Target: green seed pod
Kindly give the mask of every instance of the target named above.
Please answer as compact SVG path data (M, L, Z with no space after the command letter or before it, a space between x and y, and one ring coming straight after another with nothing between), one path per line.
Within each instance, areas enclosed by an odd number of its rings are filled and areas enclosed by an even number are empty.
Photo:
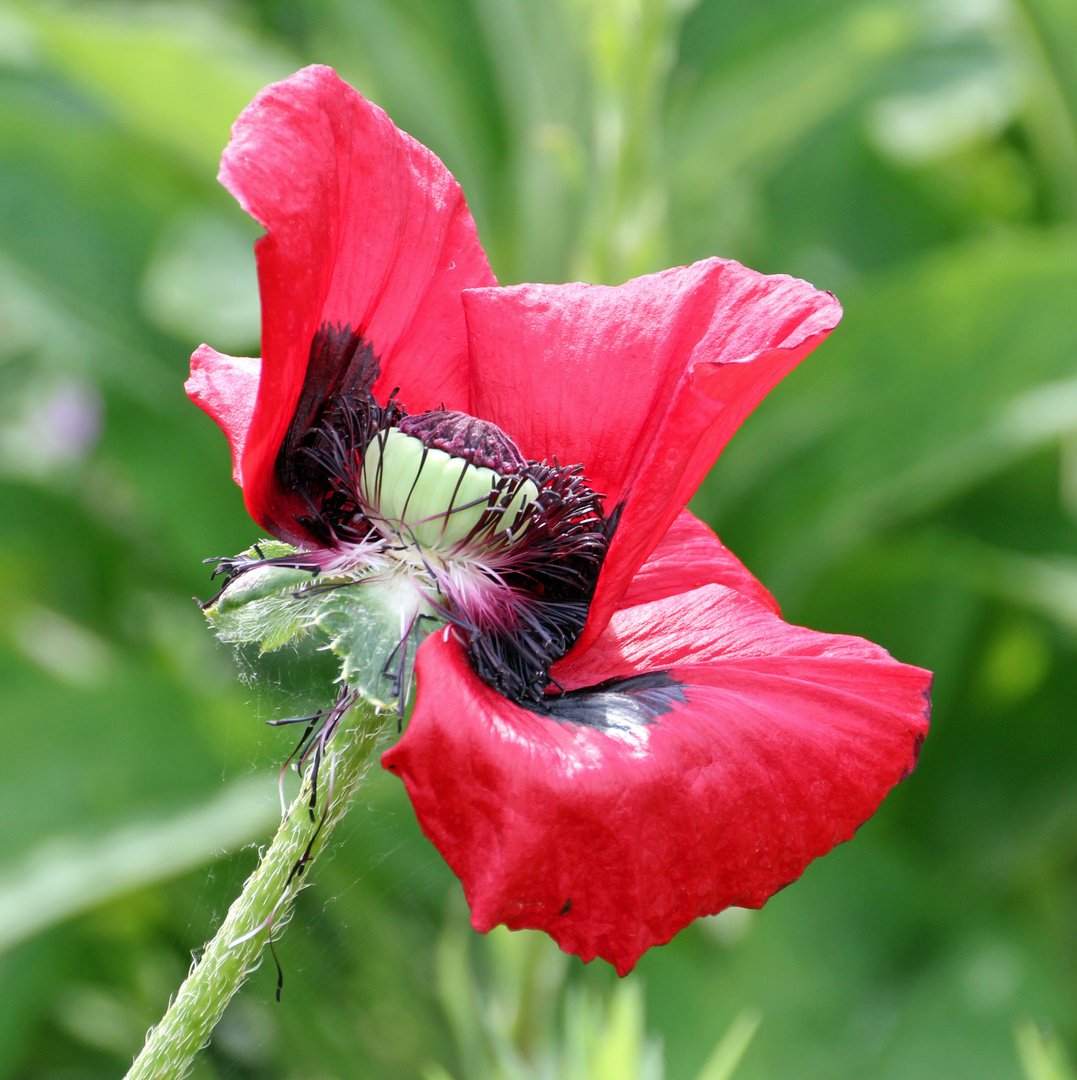
M448 552L469 539L491 508L495 511L480 531L484 540L515 532L528 505L538 497L538 488L530 479L505 478L489 468L472 465L399 430L390 429L378 434L365 448L362 471L362 494L372 509L407 541L429 551Z

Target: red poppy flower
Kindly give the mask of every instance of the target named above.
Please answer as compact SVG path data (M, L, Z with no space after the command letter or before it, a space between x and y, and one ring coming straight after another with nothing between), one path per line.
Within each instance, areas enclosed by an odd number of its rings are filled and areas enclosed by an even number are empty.
M249 512L271 534L298 545L320 567L361 564L405 576L447 622L418 648L415 713L382 764L403 778L423 829L462 880L476 929L538 927L586 960L599 954L625 974L648 947L667 941L691 920L733 905L756 907L856 829L914 766L927 726L928 672L898 663L871 642L787 625L770 594L684 505L733 432L766 393L830 332L842 314L835 298L787 276L765 276L716 258L609 287L575 284L496 287L460 189L438 159L325 67L312 67L263 91L240 117L222 161L221 181L268 231L256 244L263 313L262 360L230 358L203 346L194 355L188 392L227 434Z

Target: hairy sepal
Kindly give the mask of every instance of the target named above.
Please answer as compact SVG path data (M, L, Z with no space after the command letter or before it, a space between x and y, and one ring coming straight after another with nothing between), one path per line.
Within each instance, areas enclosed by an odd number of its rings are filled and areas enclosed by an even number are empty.
M261 654L271 652L296 642L306 635L321 609L323 593L311 591L311 585L319 579L311 572L266 561L301 557L299 550L278 540L260 542L229 561L230 565L242 567L250 563L250 568L241 570L203 611L220 640L231 645L257 645Z
M428 633L444 623L405 578L393 577L369 581L336 591L332 600L316 619L317 629L328 637L328 647L340 658L341 668L340 680L359 692L364 698L380 708L398 707L409 698L416 650Z
M262 541L231 560L221 561L234 575L215 600L203 609L221 642L237 647L256 645L260 656L303 642L334 654L339 662L335 682L342 683L379 708L401 707L409 695L416 651L423 637L442 622L407 576L364 568L353 573L325 574L302 568L304 552L281 541Z

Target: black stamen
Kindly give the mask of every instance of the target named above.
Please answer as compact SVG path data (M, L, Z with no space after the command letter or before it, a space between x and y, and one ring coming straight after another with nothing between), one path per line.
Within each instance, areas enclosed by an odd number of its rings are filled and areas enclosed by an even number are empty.
M277 980L275 998L277 1004L281 1002L284 979L283 970L278 958L275 947L275 941L270 934L269 944L271 955L277 971Z
M278 454L276 468L278 477L285 490L297 491L316 479L300 451L306 445L311 430L335 427L337 405L372 400L371 389L379 373L379 362L369 342L364 339L361 327L326 323L321 326L313 338L303 385L289 426Z
M463 612L449 611L448 616L460 632L476 673L501 693L518 703L541 703L550 680L550 667L573 646L583 627L609 539L608 523L603 517L599 498L584 482L580 469L534 464L523 474L540 490L520 539L497 569L497 581L491 582L491 591L501 599L503 607L493 619L470 618Z
M393 395L383 408L371 394L379 364L358 329L324 325L315 337L300 401L278 458L278 475L286 489L301 493L310 511L298 521L326 546L357 543L373 533L389 541L395 533L404 547L422 550L413 533L418 523L405 519L431 447L464 461L446 510L423 519L426 523L441 518L443 539L452 514L483 508L465 536L437 554L443 559L461 558L480 579L481 601L455 598L451 577L425 559L432 601L455 627L479 676L512 700L540 704L550 683L550 667L572 647L584 625L598 575L621 508L604 517L600 497L586 484L581 468L526 461L510 438L492 423L444 409L409 417ZM380 517L388 432L394 427L423 442L423 452L398 522ZM500 477L486 498L457 504L467 466L490 468ZM411 627L388 659L384 675L394 682L406 678ZM381 452L372 482L364 492L363 456L376 438ZM508 509L524 484L533 483L539 494L508 519Z
M324 711L320 711L312 716L283 718L284 719L271 719L264 722L269 726L281 726L302 723L314 724L324 716L328 714Z
M315 576L321 573L321 567L299 553L292 555L265 558L259 545L254 545L254 549L259 555L259 559L250 559L240 556L205 559L204 563L217 563L210 580L225 574L221 589L207 602L197 601L204 610L215 604L231 584L245 573L261 567L270 566L306 571Z

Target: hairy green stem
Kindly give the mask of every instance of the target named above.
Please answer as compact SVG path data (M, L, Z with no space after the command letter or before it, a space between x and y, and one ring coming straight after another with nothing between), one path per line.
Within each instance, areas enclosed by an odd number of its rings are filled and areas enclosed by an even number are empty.
M289 808L274 839L230 909L215 937L210 941L157 1028L152 1029L125 1080L178 1080L185 1075L198 1051L208 1042L211 1032L234 994L257 965L263 948L288 917L291 901L306 881L310 862L317 856L337 821L342 817L362 779L388 718L361 701L341 720L318 774L318 802L312 822L310 808L312 774L308 768L300 793Z

